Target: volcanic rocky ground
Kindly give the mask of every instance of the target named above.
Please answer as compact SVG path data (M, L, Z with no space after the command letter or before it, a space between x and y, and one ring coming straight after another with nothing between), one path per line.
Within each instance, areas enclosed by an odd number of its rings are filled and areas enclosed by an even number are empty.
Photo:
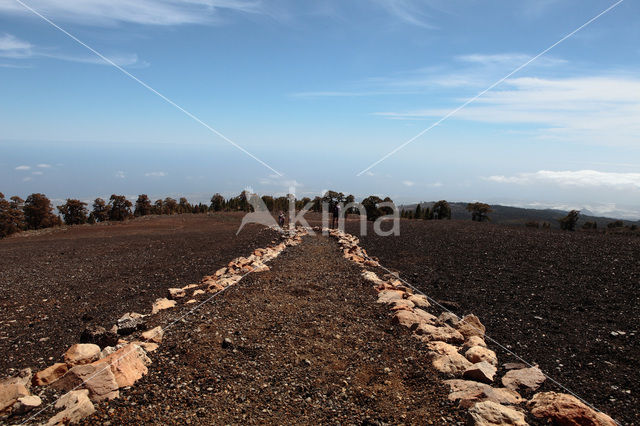
M458 315L474 312L487 328L487 335L532 364L537 363L544 372L570 390L623 424L640 424L640 241L638 237L597 233L569 232L510 227L466 221L408 221L402 220L400 237L382 237L374 235L370 225L368 235L361 237L361 244L370 254L379 258L382 265L397 271L411 283L436 300L454 302L444 304ZM519 360L495 345L491 345L503 363ZM542 390L567 391L547 380ZM359 226L351 221L346 231L358 236Z
M80 334L87 325L95 324L110 328L121 315L127 312L147 313L154 299L166 296L168 288L199 282L204 276L227 264L232 258L250 253L255 247L264 247L278 234L257 226L247 228L236 237L241 215L188 215L141 218L121 224L108 223L90 226L77 226L36 235L22 234L0 241L0 370L5 376L28 366L36 371L57 362L68 346L79 342Z
M120 389L120 398L96 404L97 412L84 423L221 424L255 423L462 424L467 413L448 400L441 375L433 370L425 346L402 327L391 323L388 308L376 303L376 291L361 276L361 268L343 257L334 239L305 236L303 244L289 248L269 264L270 271L250 274L179 321L190 305L151 316L146 326L167 326L161 347L150 355L149 372L132 387ZM363 236L361 245L383 263L458 314L475 313L487 327L487 334L531 363L538 363L548 375L624 424L638 423L638 348L640 238L521 229L452 221L442 222L402 221L401 237ZM125 312L148 312L153 299L165 296L169 287L182 287L200 280L232 260L279 238L274 232L254 227L235 236L239 215L186 216L140 219L123 224L75 227L40 235L9 238L0 242L0 283L1 289L0 358L5 377L26 366L37 370L56 362L88 324L111 325ZM502 364L516 359L490 342ZM60 395L48 390L41 394L45 408ZM50 407L31 420L46 421L54 412ZM542 390L566 391L547 380ZM357 227L351 222L347 231L357 234Z

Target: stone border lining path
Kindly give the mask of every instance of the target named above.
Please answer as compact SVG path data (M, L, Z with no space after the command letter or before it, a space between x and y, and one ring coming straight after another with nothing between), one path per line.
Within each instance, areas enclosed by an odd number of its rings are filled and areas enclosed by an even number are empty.
M407 327L415 338L425 343L435 369L453 379L445 380L451 391L448 399L459 402L460 406L468 409L471 421L477 425L526 425L525 408L536 418L550 420L558 424L573 425L613 426L617 424L612 418L591 408L572 395L553 392L538 392L528 401L519 394L521 390L536 391L547 378L538 367L517 363L505 364L506 373L501 379L502 387L494 387L498 361L496 353L487 347L485 340L485 327L475 315L470 314L460 318L446 309L437 316L427 311L431 305L426 295L414 293L413 288L406 285L397 273L384 275L382 279L375 273L364 268L368 267L382 267L376 258L368 256L365 250L358 245L359 241L357 237L335 229L323 229L337 239L345 257L363 268L362 276L373 284L378 294L377 302L390 306L393 323Z

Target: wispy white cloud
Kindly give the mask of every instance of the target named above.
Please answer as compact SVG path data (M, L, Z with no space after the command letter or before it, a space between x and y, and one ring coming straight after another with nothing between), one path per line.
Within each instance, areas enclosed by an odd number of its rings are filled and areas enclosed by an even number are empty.
M509 53L487 54L474 53L470 54L454 56L449 64L433 66L398 72L385 76L368 77L361 80L347 83L343 90L328 90L306 91L293 93L291 97L304 98L384 96L426 94L445 91L457 88L468 89L472 93L488 86L510 71L530 60L533 55L522 53ZM567 60L551 56L545 56L538 59L528 66L528 70L545 70L570 64Z
M15 170L22 171L30 170L31 168L30 166L26 165L22 165L15 167Z
M118 171L115 173L115 177L117 178L124 179L126 177L126 173L123 171Z
M30 57L32 53L32 45L28 42L21 40L10 34L6 34L0 35L0 56L7 58L21 58Z
M149 172L145 173L145 176L148 177L163 177L167 176L167 173L162 171L158 171L156 172Z
M541 170L534 173L520 173L513 176L496 175L483 178L496 183L527 185L532 184L547 184L578 187L608 187L616 189L640 189L640 173L627 173L605 172L590 170L564 171L557 171Z
M234 11L244 13L262 13L262 1L240 0L138 0L134 1L126 0L29 0L28 5L50 19L76 23L84 25L105 25L109 26L122 23L164 26L190 24L203 24L220 22L220 11ZM16 2L10 0L0 1L0 13L20 14L35 17L32 13Z
M415 185L415 182L407 180L403 181L402 184L406 186L411 187Z
M71 62L102 65L110 65L99 57L87 55L82 56L65 54L52 49L35 46L29 42L20 39L10 34L5 34L0 37L0 57L11 59L22 60L38 58L47 58ZM149 64L145 61L140 60L137 54L119 54L105 55L111 60L118 65L124 67L133 67L140 68L147 67ZM1 67L12 68L25 68L19 64L0 64Z
M38 168L50 168L53 167L49 164L42 163L37 165Z
M371 0L371 2L384 10L402 22L421 27L433 29L437 28L432 22L431 18L426 10L429 2L420 2L413 0Z
M458 61L486 66L514 67L514 68L530 60L533 56L520 53L510 53L488 54L482 54L476 53L474 54L460 55L456 57ZM546 67L567 64L567 60L562 59L549 56L539 57L535 62L535 65L539 67L544 66ZM504 67L505 71L508 69Z
M505 82L506 89L487 93L472 105L458 112L453 118L471 121L499 124L527 124L535 126L539 137L606 145L625 145L636 146L640 140L640 79L615 77L593 77L562 79L517 78ZM450 109L426 109L403 112L379 112L374 114L391 119L437 119L447 114Z
M33 180L33 178L29 176L27 177L25 177L21 180L24 182L28 182Z

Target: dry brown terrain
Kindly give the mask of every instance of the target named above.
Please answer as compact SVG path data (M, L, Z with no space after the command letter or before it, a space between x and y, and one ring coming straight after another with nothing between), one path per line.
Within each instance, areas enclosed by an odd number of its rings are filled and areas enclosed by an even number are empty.
M342 257L336 242L325 237L305 237L302 245L289 248L270 264L271 271L250 275L168 329L159 350L151 354L150 372L131 388L123 388L118 399L97 404L98 412L84 422L176 424L203 423L299 423L396 424L463 424L465 413L449 402L439 374L433 371L425 347L401 327L392 325L388 310L375 303L377 293L360 275L360 268ZM458 314L475 313L487 327L487 334L528 361L538 364L548 375L624 424L638 424L638 324L640 317L640 239L627 236L561 232L452 221L402 221L401 237L362 236L362 246L389 268L400 271L401 276ZM279 238L275 232L252 226L235 237L241 214L154 217L117 224L75 227L0 240L0 305L4 313L0 327L0 350L4 377L25 366L37 370L56 362L89 323L109 327L126 311L149 312L152 300L166 295L168 287L181 287L199 281L237 256L245 256ZM186 306L174 312L164 311L152 317L147 327L170 324L185 313ZM60 395L48 389L41 394L45 407ZM518 361L494 345L501 363ZM565 390L547 380L541 390ZM44 421L54 413L50 407L34 420ZM350 222L347 231L357 234L357 223Z
M640 240L637 236L518 228L466 221L403 221L399 237L378 237L370 231L368 236L361 238L362 245L372 255L379 257L382 264L397 271L410 282L435 299L454 302L446 305L458 314L473 313L479 316L487 328L487 334L531 363L538 363L544 372L570 390L623 424L640 424L640 375L638 371L640 360ZM502 362L519 361L503 351L497 351ZM543 389L565 391L547 380ZM358 235L358 227L352 222L346 230Z
M19 234L0 241L0 348L0 371L9 376L13 369L28 367L39 369L50 365L53 359L57 360L71 344L77 343L84 328L91 323L110 328L122 314L133 311L146 314L155 298L165 297L167 288L197 282L235 257L246 254L256 247L266 246L277 235L256 225L235 236L242 215L225 214L212 216L192 215L149 217L126 222L81 226Z

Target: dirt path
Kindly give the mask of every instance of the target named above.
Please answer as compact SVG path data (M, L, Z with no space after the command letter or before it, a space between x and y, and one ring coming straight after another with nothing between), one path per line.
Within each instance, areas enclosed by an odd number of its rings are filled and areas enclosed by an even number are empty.
M148 374L132 388L123 390L120 398L97 406L98 412L86 420L86 425L109 421L113 424L149 423L154 424L237 424L241 423L372 424L392 423L463 424L463 415L447 399L447 392L432 369L422 346L400 327L391 324L387 309L375 303L376 294L371 285L360 277L361 269L341 257L335 242L325 237L305 237L303 244L290 248L271 264L271 271L250 275L168 331L159 350L151 354L153 362ZM168 321L179 314L173 311L157 318L158 323Z

